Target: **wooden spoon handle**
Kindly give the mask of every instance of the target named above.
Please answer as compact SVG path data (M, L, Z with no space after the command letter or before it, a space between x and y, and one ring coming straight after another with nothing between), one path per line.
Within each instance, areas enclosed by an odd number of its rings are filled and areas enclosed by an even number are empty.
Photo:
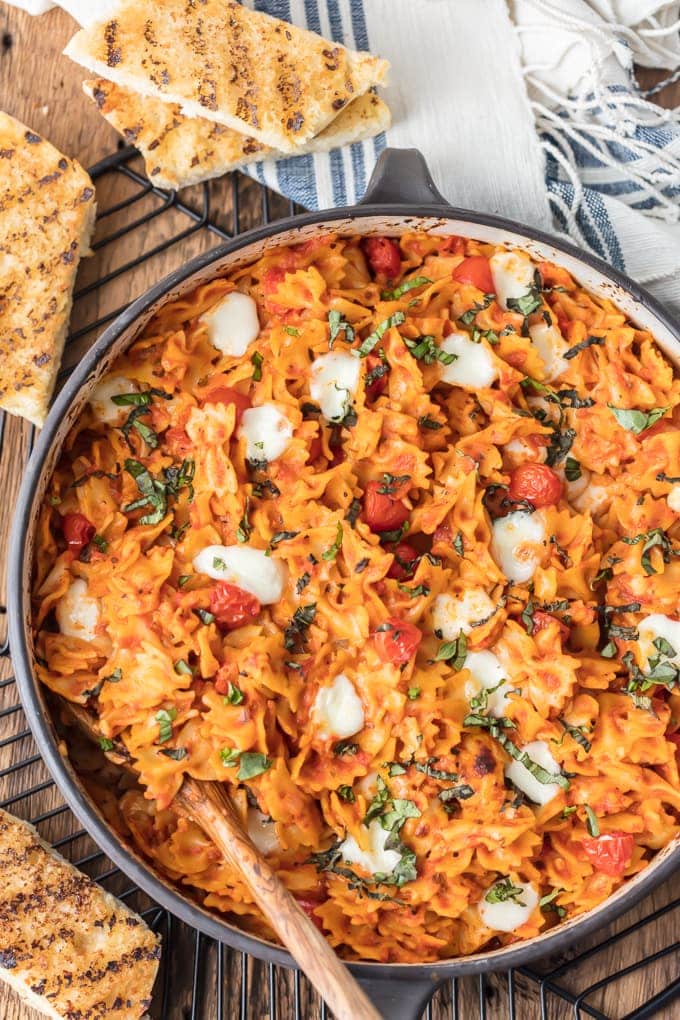
M271 867L255 848L235 817L230 801L217 784L201 782L186 777L175 801L213 840L225 857L244 878L254 898L288 950L335 1015L338 1020L381 1020L381 1016L323 936L301 908Z

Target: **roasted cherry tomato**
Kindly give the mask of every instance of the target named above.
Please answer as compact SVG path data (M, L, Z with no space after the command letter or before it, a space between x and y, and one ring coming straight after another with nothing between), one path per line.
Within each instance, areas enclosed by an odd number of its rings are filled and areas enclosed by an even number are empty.
M364 496L364 507L363 518L373 532L391 531L400 527L408 517L410 511L398 497L399 492L392 493L385 491L390 486L384 482L370 481L367 486Z
M389 549L394 555L394 560L390 568L387 576L400 581L411 579L415 574L419 560L419 553L413 546L408 543L400 543Z
M410 623L391 616L374 634L374 638L378 653L383 660L397 666L402 666L409 662L415 655L422 639L422 633L417 627Z
M589 859L595 869L611 877L621 877L631 860L634 844L633 835L621 832L613 832L594 837L583 838L582 844Z
M219 385L213 389L209 390L203 398L203 404L209 403L235 404L236 425L239 426L244 411L251 407L251 403L248 397L237 390L228 386Z
M79 556L82 550L92 539L97 531L95 527L82 513L69 513L64 516L62 520L62 529L68 548L75 556Z
M374 276L383 276L389 279L394 279L399 275L401 267L401 256L399 247L391 238L381 237L369 237L364 239L362 246Z
M563 642L569 638L570 632L568 626L549 613L539 610L535 610L533 614L533 628L532 633L535 634L547 628L551 623L556 622L559 627L559 632Z
M439 246L439 250L440 254L462 254L465 249L465 239L456 235L452 235L444 239L443 239Z
M376 370L380 368L384 373L372 379L365 387L367 400L374 401L386 390L389 371L389 365L378 356L371 354L366 358L366 375L368 376Z
M210 593L210 609L220 626L227 629L234 629L251 622L260 613L260 604L257 598L250 593L235 585L225 581L218 581Z
M526 462L512 471L508 494L509 498L514 501L526 500L537 508L557 504L561 498L563 486L560 478L549 466L539 463Z
M453 270L452 277L456 282L472 284L486 294L495 293L495 288L488 259L483 256L468 256Z

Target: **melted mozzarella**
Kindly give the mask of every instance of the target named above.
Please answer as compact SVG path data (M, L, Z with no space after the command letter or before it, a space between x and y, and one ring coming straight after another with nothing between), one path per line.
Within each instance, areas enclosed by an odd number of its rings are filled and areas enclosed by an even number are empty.
M256 303L250 296L236 291L228 294L214 306L200 317L199 321L207 327L209 342L223 354L237 357L244 355L248 347L259 336L260 328Z
M78 577L70 585L66 592L56 604L55 613L60 632L67 636L80 638L86 641L92 641L96 636L96 631L100 616L99 600L89 596L86 581Z
M492 355L483 343L474 343L466 334L454 333L446 337L441 344L441 349L447 353L455 355L455 360L448 365L441 365L441 381L471 389L491 386L498 374Z
M388 831L384 829L378 820L374 819L368 826L368 846L367 850L362 850L353 836L349 835L340 846L343 859L348 863L357 865L371 874L381 873L390 874L401 860L400 854L394 850L385 850L385 844L389 835Z
M664 656L664 660L680 664L680 620L673 619L663 614L652 614L642 619L638 625L639 645L640 651L649 664L649 658L654 658L659 655L659 651L654 645L654 640L661 638L668 642L675 654L671 656Z
M489 650L470 651L465 658L464 666L470 673L470 678L465 685L465 694L468 700L478 695L482 689L493 690L487 697L487 707L490 714L498 718L502 717L508 701L507 695L511 689L506 679L507 674L497 656Z
M533 576L542 559L547 539L544 518L538 513L531 513L524 511L516 511L493 522L493 534L491 552L499 567L510 581L521 583L529 581Z
M581 467L581 472L579 478L572 480L566 479L565 468L563 464L553 466L554 471L561 479L565 488L568 501L572 503L576 506L576 501L584 494L590 483L591 474L588 469Z
M360 360L355 356L339 352L331 352L315 359L310 371L310 393L312 400L319 404L323 416L330 421L340 421L345 416L358 386L360 375Z
M557 379L568 367L568 363L563 356L568 347L557 328L553 325L548 325L545 321L541 321L528 327L531 340L538 352L543 362L546 376L549 381Z
M293 427L289 420L274 404L266 403L250 408L243 412L240 426L237 435L246 441L246 456L249 461L263 461L272 462L282 455L288 445L293 434Z
M244 545L231 546L213 545L202 549L193 560L195 570L216 580L223 580L231 583L254 595L262 605L275 604L282 596L287 576L285 565L278 560L267 556L264 551Z
M466 635L480 621L488 617L496 609L495 605L484 590L480 588L470 588L460 595L442 594L435 599L432 612L432 627L447 641L455 640L461 631Z
M512 470L513 469L528 461L544 463L548 452L546 447L532 442L522 437L518 437L511 440L503 446L503 451L504 459Z
M675 484L666 497L668 507L674 512L680 514L680 484Z
M334 679L330 686L319 689L312 707L312 715L320 735L324 738L329 737L346 738L360 731L364 725L364 711L362 702L353 684L345 674L340 673Z
M593 514L597 514L606 508L610 500L610 495L608 486L592 481L592 476L590 476L588 485L583 487L579 493L572 496L568 490L571 501L577 510L584 513L587 509Z
M106 378L96 386L89 401L95 416L98 420L109 425L118 426L122 425L128 417L132 408L128 406L118 406L113 402L112 397L137 392L138 388L136 384L124 376L114 376Z
M509 933L526 924L539 902L538 893L530 883L516 883L516 887L522 889L522 894L517 897L518 902L512 898L501 902L488 902L485 897L495 886L490 887L478 904L478 912L483 923L492 930Z
M531 800L540 805L544 805L551 801L560 791L560 785L553 783L543 784L520 762L513 759L504 769L506 777L520 790L528 796ZM552 756L547 743L541 739L530 743L519 749L528 754L531 759L552 774L558 775L561 770L559 765Z
M489 260L497 299L503 308L507 309L507 299L517 299L525 296L530 290L534 282L535 266L525 254L512 251L502 251L494 254Z
M249 808L247 814L247 833L258 850L265 856L272 852L281 850L273 821L255 808Z

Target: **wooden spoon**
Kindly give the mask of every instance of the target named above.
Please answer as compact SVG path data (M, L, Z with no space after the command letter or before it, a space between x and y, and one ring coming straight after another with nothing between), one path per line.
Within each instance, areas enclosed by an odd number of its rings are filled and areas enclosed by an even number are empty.
M243 830L224 787L216 782L200 781L186 776L172 803L180 813L196 822L212 840L232 867L242 876L259 907L289 952L339 1020L381 1020L381 1016L329 944ZM101 736L91 713L79 706L60 698L60 704L82 732L98 744ZM111 761L131 772L135 771L128 753L121 741L113 741L113 749L104 752Z

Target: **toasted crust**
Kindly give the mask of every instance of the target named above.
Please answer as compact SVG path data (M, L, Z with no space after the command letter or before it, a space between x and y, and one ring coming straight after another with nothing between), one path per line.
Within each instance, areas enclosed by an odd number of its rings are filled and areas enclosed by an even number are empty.
M122 0L111 20L87 26L73 37L64 53L96 74L146 96L153 96L180 106L183 113L220 123L286 153L294 151L324 129L346 105L384 79L388 65L384 60L334 44L313 33L258 12L251 11L232 0L202 0L201 4L177 0L166 0L161 6L153 0Z
M98 1020L105 1017L115 1020L137 1020L148 1008L160 954L160 940L138 916L80 872L42 841L33 827L0 809L0 873L3 879L0 894L0 978L13 987L29 1004L50 1017L72 1020Z
M139 95L103 79L84 82L84 91L96 104L102 114L129 142L137 147L145 159L147 174L154 183L164 188L179 189L217 177L261 159L276 157L282 154L254 139L203 118L187 118L181 114L179 106ZM390 114L387 105L373 93L367 93L355 100L345 109L317 136L300 149L299 153L325 151L371 137L390 126Z
M94 188L88 175L77 162L64 156L54 147L7 114L0 112L0 407L42 426L58 371L72 303L72 293L80 257L88 253L95 212Z

